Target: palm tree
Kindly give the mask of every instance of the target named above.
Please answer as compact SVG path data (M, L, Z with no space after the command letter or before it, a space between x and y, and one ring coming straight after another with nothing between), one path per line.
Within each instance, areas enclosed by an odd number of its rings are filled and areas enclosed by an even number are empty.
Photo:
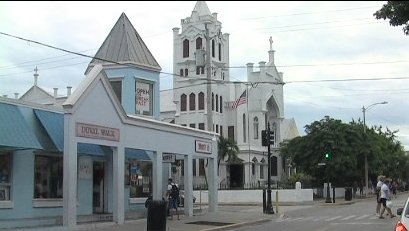
M227 158L226 162L230 163L238 160L238 158L237 156L239 152L239 148L235 140L230 138L225 138L222 136L220 136L218 144L218 167L219 167L221 160L225 160Z

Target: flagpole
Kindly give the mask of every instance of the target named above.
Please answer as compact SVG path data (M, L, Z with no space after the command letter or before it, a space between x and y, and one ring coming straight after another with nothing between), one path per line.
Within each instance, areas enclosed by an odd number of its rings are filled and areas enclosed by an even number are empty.
M249 168L249 178L248 182L250 185L251 173L251 169L250 169L252 166L250 163L250 140L249 123L249 116L250 118L249 109L249 93L248 84L246 84L246 93L247 115L247 126L248 148Z

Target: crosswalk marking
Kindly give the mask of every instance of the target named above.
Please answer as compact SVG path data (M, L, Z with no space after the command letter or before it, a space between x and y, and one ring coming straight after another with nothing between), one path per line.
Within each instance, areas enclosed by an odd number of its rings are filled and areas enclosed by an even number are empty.
M335 220L342 217L343 216L335 216L337 217L333 217L325 220L326 221L330 221Z
M348 216L340 220L347 220L352 218L356 216L355 215L352 215Z
M329 218L331 216L321 216L317 218L312 221L317 221Z
M360 217L355 218L355 220L360 220L370 216L372 215L367 214L365 215L363 215Z
M340 215L336 216L321 216L301 217L287 217L278 219L274 222L292 222L311 221L321 221L325 222L340 221L349 221L347 220L354 221L374 220L378 218L378 217L372 214L365 214L363 215L350 215L344 216Z

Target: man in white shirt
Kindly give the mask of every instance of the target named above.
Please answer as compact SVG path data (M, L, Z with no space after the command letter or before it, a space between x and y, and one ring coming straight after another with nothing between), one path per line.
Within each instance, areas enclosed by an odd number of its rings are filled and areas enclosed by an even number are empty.
M381 209L379 218L382 219L386 218L383 215L383 214L385 210L386 209L391 218L392 218L397 216L393 214L390 208L386 206L386 202L391 199L390 198L389 184L390 180L389 179L385 179L381 188L380 193L380 201L382 205L382 209Z

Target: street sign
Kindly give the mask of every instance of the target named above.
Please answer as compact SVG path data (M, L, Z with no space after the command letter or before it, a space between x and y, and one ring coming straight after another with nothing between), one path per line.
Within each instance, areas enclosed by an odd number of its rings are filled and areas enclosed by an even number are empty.
M325 166L327 164L325 163L318 163L318 166Z
M163 156L162 162L165 163L174 163L176 159L176 158L175 154L165 154L161 155Z

